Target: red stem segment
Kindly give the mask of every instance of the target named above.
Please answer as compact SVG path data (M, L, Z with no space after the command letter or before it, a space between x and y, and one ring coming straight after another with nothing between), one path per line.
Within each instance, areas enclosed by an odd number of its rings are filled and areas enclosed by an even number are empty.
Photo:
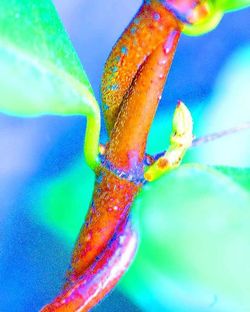
M114 166L127 172L135 169L142 164L145 155L146 143L149 131L160 99L167 75L169 71L180 34L180 31L174 29L172 25L169 25L169 32L166 41L159 45L145 61L140 68L135 77L122 103L122 108L118 116L113 130L111 133L110 144L107 153L107 158Z
M124 99L121 111L111 134L110 144L107 149L106 158L108 163L107 167L115 168L132 176L132 181L120 178L109 168L101 168L97 178L92 204L82 231L80 235L73 254L72 267L68 275L70 280L76 280L83 272L94 260L105 247L115 232L120 223L126 218L133 199L141 187L140 183L135 183L143 173L143 160L145 153L146 141L150 127L156 111L158 103L165 81L166 76L169 70L180 33L175 30L170 33L166 42L158 47L147 59L138 72L127 95Z
M109 134L110 134L116 121L126 94L131 86L134 79L138 73L138 69L142 66L148 56L152 54L156 50L159 45L164 43L173 29L180 29L181 26L174 16L165 8L161 1L155 0L151 0L144 3L139 10L114 47L105 65L101 88L102 94L103 108L105 120Z
M43 312L51 312L56 311L60 312L81 311L88 311L99 302L100 298L103 298L117 283L128 267L134 255L137 244L137 237L136 233L132 228L130 220L125 220L118 229L116 234L109 243L107 247L93 264L86 270L82 276L56 298L53 303L44 307Z
M97 175L93 199L84 225L73 252L71 268L68 273L66 286L64 292L41 311L87 311L97 303L117 282L126 269L133 257L136 244L135 232L131 230L131 226L126 223L131 205L136 195L141 188L140 179L143 175L143 161L145 154L147 136L157 108L158 104L175 51L180 34L180 29L178 23L171 13L166 10L162 11L161 5L154 3L155 7L144 4L140 11L152 12L149 14L159 14L162 19L164 39L157 33L158 28L152 28L151 36L158 35L158 46L155 42L150 55L146 54L144 62L140 66L136 73L132 72L133 76L128 78L131 82L121 101L114 126L111 132L110 142L106 151L103 164ZM125 242L120 244L122 238ZM110 57L112 60L113 52Z

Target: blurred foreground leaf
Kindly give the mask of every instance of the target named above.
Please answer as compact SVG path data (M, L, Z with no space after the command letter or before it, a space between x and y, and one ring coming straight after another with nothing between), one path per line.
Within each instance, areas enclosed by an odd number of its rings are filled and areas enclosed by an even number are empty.
M250 192L250 168L239 168L223 166L216 166L215 168L227 176L233 181L237 183L241 186L245 188L246 190Z
M232 169L218 170L198 165L185 165L145 188L137 199L134 209L140 223L141 244L135 261L121 283L123 290L146 311L169 311L173 312L182 311L196 312L211 311L221 312L250 310L250 246L249 242L250 232L250 196L245 186L249 187L249 180L240 178L247 172Z
M37 211L32 211L33 215L35 213L37 218L40 222L45 223L47 227L68 242L71 242L72 248L81 227L83 225L85 216L87 212L89 203L91 199L94 183L95 176L93 171L81 160L70 169L54 179L42 184L37 186L38 194L35 191L35 197L37 197L38 202Z
M218 0L220 1L215 1L217 6L224 11L228 11L237 10L250 6L250 0Z
M89 83L76 54L66 33L50 0L31 1L29 0L2 0L0 3L0 111L8 114L26 116L34 116L44 114L54 114L67 115L78 114L99 115L99 109L95 100Z

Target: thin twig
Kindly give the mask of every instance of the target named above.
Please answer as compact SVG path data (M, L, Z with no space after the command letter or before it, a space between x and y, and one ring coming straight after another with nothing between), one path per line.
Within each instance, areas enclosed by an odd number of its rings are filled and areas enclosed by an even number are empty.
M200 137L193 140L191 148L192 147L196 147L204 143L207 143L223 137L226 136L245 130L250 128L250 121L242 124L229 129L214 133L206 135L207 136Z

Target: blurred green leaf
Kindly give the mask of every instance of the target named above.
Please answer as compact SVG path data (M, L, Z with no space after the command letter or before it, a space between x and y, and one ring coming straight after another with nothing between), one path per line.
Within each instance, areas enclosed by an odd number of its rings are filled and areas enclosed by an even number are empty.
M249 121L250 111L250 93L247 91L250 84L250 44L248 43L233 51L220 71L215 83L212 96L204 100L197 112L197 116L194 120L194 132L197 137L201 137L208 134L216 132L220 132L230 128L244 125ZM200 163L207 163L211 165L221 165L233 167L250 167L250 149L249 130L244 130L210 142L189 150L187 159L193 161ZM199 102L195 104L199 108ZM235 105L236 102L240 104Z
M250 0L213 0L209 1L204 1L204 3L212 4L211 5L211 10L208 16L199 22L193 25L189 25L187 24L185 25L182 31L187 35L195 36L204 34L216 28L220 22L224 14L224 13L228 12L242 9L250 6Z
M122 280L121 285L124 291L146 311L169 311L173 312L182 311L196 312L211 311L221 312L230 311L250 311L250 301L249 297L250 287L250 246L249 242L250 232L250 196L246 189L243 177L247 172L231 169L225 174L220 170L198 165L184 165L177 170L146 186L138 197L133 209L139 221L141 242L137 256L129 271Z
M239 168L223 166L217 166L214 168L227 176L235 182L239 184L239 185L243 187L248 191L250 191L250 168Z
M220 8L224 12L235 10L237 10L250 6L250 0L221 0L217 1L214 2L216 2L216 6Z
M37 205L35 210L34 204L32 207L32 214L36 216L37 219L46 224L47 227L58 235L62 237L64 241L71 242L72 248L77 236L84 221L92 195L94 183L95 175L91 169L81 159L68 170L59 175L54 179L46 183L39 184L36 189L34 196L36 200Z
M50 0L31 1L29 0L2 0L0 3L0 112L16 115L27 116L34 116L44 114L58 114L65 115L78 114L99 115L99 109L93 95L89 82L67 35Z

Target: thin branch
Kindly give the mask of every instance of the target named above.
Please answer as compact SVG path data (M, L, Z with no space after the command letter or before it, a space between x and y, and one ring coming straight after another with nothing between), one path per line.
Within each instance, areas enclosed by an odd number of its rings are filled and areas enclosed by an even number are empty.
M196 147L204 143L208 143L208 142L216 140L225 136L226 136L245 130L250 129L250 121L242 124L229 129L218 132L213 133L205 136L194 139L191 147Z

